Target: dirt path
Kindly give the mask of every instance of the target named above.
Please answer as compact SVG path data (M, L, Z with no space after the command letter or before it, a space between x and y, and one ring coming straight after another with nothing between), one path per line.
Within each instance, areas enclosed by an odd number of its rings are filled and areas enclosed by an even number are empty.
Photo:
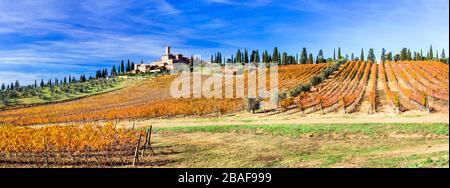
M370 94L373 89L372 89L374 84L373 83L374 79L377 77L372 75L372 71L377 71L371 68L371 69L369 73L369 78L367 84L367 85L365 88L364 94L361 102L359 106L358 104L357 110L358 108L357 112L365 113L369 113L371 104L370 103ZM373 65L369 65L371 66Z
M383 79L379 79L382 77L384 77L384 76L381 71L378 71L377 88L376 87L377 102L376 111L382 113L394 113L393 105L391 101L388 100L386 96L385 89L389 89L384 87ZM382 65L383 64L379 64L377 70L380 70Z
M226 125L270 125L303 124L327 124L331 123L336 124L353 124L357 123L361 124L368 123L445 123L449 123L448 113L432 114L416 111L409 111L401 114L386 113L366 114L350 114L332 113L323 115L321 114L310 114L301 116L300 114L288 116L278 115L265 116L264 114L252 114L244 112L217 118L184 118L162 119L152 119L136 121L124 121L117 123L121 127L132 127L134 123L136 127L139 127L152 125L155 127L167 127L190 126Z

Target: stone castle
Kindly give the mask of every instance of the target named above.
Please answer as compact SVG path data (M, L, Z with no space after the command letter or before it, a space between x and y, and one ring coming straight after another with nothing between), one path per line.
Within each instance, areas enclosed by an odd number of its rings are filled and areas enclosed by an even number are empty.
M162 55L161 59L149 64L135 64L134 69L133 67L132 73L139 73L156 72L160 72L163 70L171 70L175 67L173 66L178 63L189 64L191 60L190 59L185 57L181 54L171 54L171 47L166 45L165 49L165 53L166 54Z

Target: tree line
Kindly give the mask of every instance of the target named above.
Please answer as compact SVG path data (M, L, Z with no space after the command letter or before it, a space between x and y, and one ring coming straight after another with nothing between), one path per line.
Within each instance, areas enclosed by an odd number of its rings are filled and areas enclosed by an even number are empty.
M218 52L212 55L211 54L210 63L217 63L221 64L226 63L239 63L243 64L254 63L276 63L280 65L297 64L304 64L325 63L328 61L332 61L332 59L326 60L323 55L323 51L321 49L315 59L312 53L307 53L307 49L303 48L300 54L300 57L297 53L295 56L278 50L278 47L275 47L272 53L270 53L266 50L261 53L257 49L250 52L246 49L242 50L238 49L236 53L227 58L223 57L221 52Z
M210 62L219 64L230 63L239 63L243 64L254 63L277 63L278 65L301 64L315 64L331 62L335 62L339 60L354 61L362 61L375 62L376 58L374 49L370 48L366 56L364 49L361 49L360 55L358 56L353 53L343 55L340 47L333 50L333 56L326 58L321 48L314 57L313 53L308 53L307 49L303 47L300 52L295 55L287 54L289 53L279 51L278 47L274 47L272 54L266 50L261 53L257 49L250 52L246 49L242 50L238 48L237 52L229 57L223 57L221 51L211 55ZM423 54L423 50L411 52L411 50L407 48L403 48L399 53L395 54L392 52L386 52L385 48L382 49L380 58L383 62L387 60L391 61L420 60L436 60L448 64L448 57L446 57L444 48L439 55L439 51L434 52L431 45L429 50L428 50L426 55Z

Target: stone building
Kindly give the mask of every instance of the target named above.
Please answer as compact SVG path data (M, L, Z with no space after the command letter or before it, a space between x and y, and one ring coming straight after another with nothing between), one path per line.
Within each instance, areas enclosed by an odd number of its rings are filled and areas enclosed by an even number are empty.
M163 70L171 70L175 67L173 66L178 63L189 64L191 60L190 59L185 57L181 54L171 54L171 50L170 46L166 46L165 49L165 53L166 54L162 55L161 59L152 63L148 64L135 64L134 68L132 72L135 73L157 72L159 72Z

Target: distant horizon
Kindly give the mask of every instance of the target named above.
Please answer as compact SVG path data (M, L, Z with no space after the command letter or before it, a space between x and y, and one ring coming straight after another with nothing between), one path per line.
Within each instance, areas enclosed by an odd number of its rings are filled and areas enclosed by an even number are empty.
M310 0L282 1L263 0L249 1L215 0L182 1L166 0L134 1L130 0L120 1L109 0L101 1L82 0L75 2L63 2L55 0L23 1L4 0L0 2L0 49L0 83L8 84L17 80L24 84L30 84L36 80L84 74L95 75L95 71L117 65L123 60L130 60L136 63L143 61L147 63L157 59L163 54L165 45L172 45L172 51L186 56L200 55L207 61L213 53L221 52L224 57L230 57L239 49L258 50L261 54L265 49L271 54L273 47L294 56L304 47L315 56L321 48L326 57L333 57L333 49L341 48L343 55L353 53L358 57L362 47L366 53L372 47L378 60L382 47L397 54L404 47L417 51L424 50L425 55L430 45L441 54L442 48L449 56L449 0L416 0L412 1L366 0L347 1L341 0Z
M71 72L70 71L50 73L41 74L35 74L35 79L27 79L23 80L11 78L9 82L1 82L4 80L0 80L0 85L3 84L7 85L13 83L17 80L22 84L28 85L32 85L36 81L42 80L47 81L50 79L61 79L70 76L74 76L78 79L82 75L90 76L94 76L96 71L103 69L108 69L108 73L111 70L112 66L118 66L122 61L126 62L129 60L137 65L143 61L146 64L152 63L157 60L162 56L158 56L160 57L151 59L134 61L130 59L122 59L111 63L107 66L91 66L90 69L88 65L84 67L88 67L88 71L82 69ZM361 51L357 52L344 53L340 54L344 57L347 55L351 56L352 53L354 53L355 58L359 58ZM218 52L223 53L217 50L217 52L213 52L208 56L201 56L202 60L206 61L210 60L211 56ZM377 61L380 61L381 49L378 52L375 48L374 53ZM336 57L339 47L332 50L332 55L330 56L324 55L324 59L333 58L334 54L333 54L336 49ZM413 52L419 52L422 50L425 57L429 49L424 49L415 50L409 49ZM385 49L387 53L391 52L395 55L400 53L401 49L396 51ZM182 54L186 57L197 56L199 55L187 55L179 51L175 51L176 52L171 54ZM256 49L250 49L244 48L238 50L244 51L242 50L247 49L250 55L252 50L259 50L261 56L263 51ZM433 46L433 52L437 50L440 58L442 50L436 49ZM446 56L446 58L449 58L450 52L444 48ZM9 77L8 72L0 71L3 76ZM370 48L368 49L364 49L364 55L367 57L368 52ZM236 54L232 54L222 57L225 58L230 58ZM298 53L294 54L287 54L295 56L301 54L301 48ZM315 60L317 53L309 52L308 50L308 54L312 53ZM270 56L272 54L273 48L272 50L267 50ZM278 47L277 47L281 54L285 51L283 51ZM162 54L163 56L165 44L162 48ZM323 50L324 53L328 50L320 49L318 50ZM22 75L26 77L26 73ZM174 52L172 49L171 52Z
M52 76L48 76L48 74L38 76L39 79L29 80L24 81L17 79L13 79L9 82L3 82L2 83L0 79L0 85L4 84L9 85L18 80L21 84L28 85L33 85L36 80L38 84L43 79L46 83L50 79L54 80L55 79L62 79L69 76L74 77L78 80L81 75L85 75L87 77L91 76L95 76L95 72L99 70L106 69L108 70L108 74L110 73L112 66L116 66L117 69L119 64L123 61L126 63L129 60L133 63L139 64L143 61L145 64L149 64L154 63L155 60L159 60L156 58L151 60L145 61L146 60L134 61L128 59L123 59L113 63L108 67L93 67L91 70L93 71L82 72L84 71L76 72L71 72L55 74L49 74ZM351 56L351 53L354 53L354 57L360 59L360 52L351 52L349 53L342 53L341 56L345 58L346 54L347 55ZM377 63L379 63L380 59L381 52L378 52L374 49L375 58ZM409 50L412 52L419 52L423 50L423 54L425 58L429 49ZM218 52L213 52L210 56L204 57L206 56L201 56L202 60L206 62L210 61L211 56ZM338 52L338 48L332 50L333 54L329 56L324 55L324 59L328 59L333 58L334 54L334 50L336 50L336 57ZM400 53L401 50L395 51L389 51L388 49L385 49L387 54L391 52L395 55ZM190 57L196 55L185 56L187 55L179 52L173 53L173 49L171 54L181 54L185 57ZM438 51L439 57L440 58L442 50L432 48L434 52ZM252 50L259 50L257 49L249 49L245 48L243 49L238 49L244 52L241 50L247 49L250 56ZM367 58L368 52L370 48L368 49L363 49L364 51L365 58ZM445 49L446 59L450 58L450 53ZM231 58L236 54L233 54L228 56L224 56L223 58ZM292 56L300 55L301 51L297 54L287 54ZM315 60L317 53L312 52ZM272 50L267 50L269 53L269 55L272 55ZM260 57L263 51L259 51ZM319 49L325 52L327 50ZM277 47L279 51L281 49ZM280 53L284 53L281 50ZM163 48L167 46L166 44ZM434 56L437 54L433 54ZM163 53L160 54L163 55Z

